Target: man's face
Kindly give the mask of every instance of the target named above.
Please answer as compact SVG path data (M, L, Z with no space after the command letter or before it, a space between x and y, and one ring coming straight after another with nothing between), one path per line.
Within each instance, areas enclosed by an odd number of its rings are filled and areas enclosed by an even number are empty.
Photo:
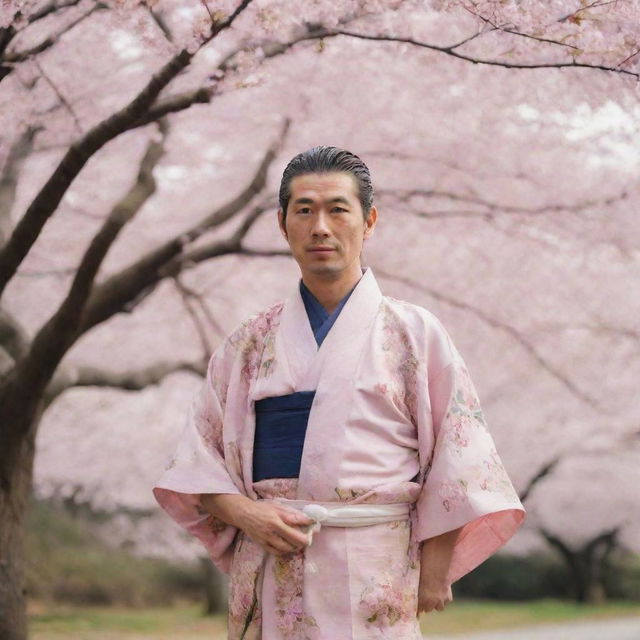
M351 174L344 172L302 174L292 179L290 187L291 194L284 224L281 209L279 213L280 228L303 274L312 274L320 276L337 277L346 272L354 272L360 269L360 256L364 240L373 232L377 216L377 210L373 206L366 222L359 199L356 180Z

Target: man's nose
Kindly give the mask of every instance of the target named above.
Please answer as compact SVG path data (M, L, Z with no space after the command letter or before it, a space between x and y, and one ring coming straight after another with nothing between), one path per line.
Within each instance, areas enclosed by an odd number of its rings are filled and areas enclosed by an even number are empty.
M313 236L319 236L326 237L330 235L330 228L329 228L327 215L324 211L319 211L313 218L313 222L311 232Z

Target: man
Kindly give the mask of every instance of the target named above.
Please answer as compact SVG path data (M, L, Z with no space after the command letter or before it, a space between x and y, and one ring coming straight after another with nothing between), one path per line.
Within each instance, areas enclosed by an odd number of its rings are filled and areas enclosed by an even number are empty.
M172 460L153 491L160 505L178 522L201 540L217 567L230 574L229 638L356 640L375 638L419 639L418 613L442 609L452 598L450 584L482 562L513 536L525 513L496 451L465 364L438 318L423 308L382 295L371 269L361 269L362 244L374 231L378 218L369 171L360 158L340 148L320 146L295 156L284 171L280 189L279 226L302 273L290 298L250 318L231 334L211 357L205 382L194 399L182 439Z

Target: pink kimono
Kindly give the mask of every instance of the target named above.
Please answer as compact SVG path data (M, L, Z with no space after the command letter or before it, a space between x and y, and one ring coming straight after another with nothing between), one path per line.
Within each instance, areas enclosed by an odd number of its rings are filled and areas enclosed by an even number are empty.
M316 343L298 287L286 301L250 318L222 343L210 360L206 379L195 397L177 451L153 490L158 503L179 523L203 543L216 567L230 574L228 631L230 640L359 640L379 638L421 639L416 613L421 541L462 526L449 576L453 582L483 562L512 536L524 519L524 510L497 453L464 362L438 318L423 308L382 295L370 267L361 279L319 349ZM361 527L321 527L303 553L284 559L268 554L240 531L207 513L199 503L200 493L239 493L254 499L290 498L358 504L412 503L409 519ZM299 477L251 481L256 399L316 389L304 443Z

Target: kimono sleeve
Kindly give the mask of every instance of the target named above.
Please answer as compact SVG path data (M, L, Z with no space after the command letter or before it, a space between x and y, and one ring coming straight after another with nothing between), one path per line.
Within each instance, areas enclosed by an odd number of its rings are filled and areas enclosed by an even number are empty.
M206 376L192 397L183 431L168 465L152 489L155 498L161 507L179 524L201 541L215 565L224 572L229 571L237 528L223 522L205 510L200 501L201 494L214 493L237 494L242 493L233 481L224 451L223 440L223 428L224 408L230 372L229 358L225 356L225 342L210 358Z
M421 465L423 470L423 483L416 505L417 524L415 538L420 541L462 527L454 550L449 573L450 582L454 582L480 564L507 542L523 522L525 511L501 461L483 415L477 394L464 361L459 357L446 366L428 385L428 399L431 410L421 411L418 420Z

